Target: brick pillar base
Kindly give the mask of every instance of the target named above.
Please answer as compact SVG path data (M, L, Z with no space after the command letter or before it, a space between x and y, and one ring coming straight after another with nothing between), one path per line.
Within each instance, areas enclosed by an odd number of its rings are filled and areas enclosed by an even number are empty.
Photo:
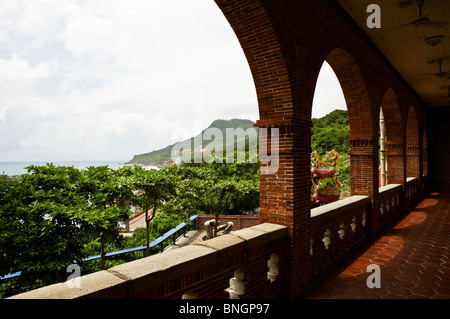
M420 171L419 154L415 152L408 152L407 157L407 177L415 177L420 178Z
M389 184L400 184L404 187L406 182L406 178L405 174L406 172L405 167L404 144L387 144L387 158L388 164L387 170L388 178L387 180Z
M370 228L372 236L376 236L379 232L380 228L380 207L378 185L378 143L377 139L354 139L350 140L350 146L351 176L351 195L364 195L370 197L372 204L372 211L369 213L368 220L371 226Z

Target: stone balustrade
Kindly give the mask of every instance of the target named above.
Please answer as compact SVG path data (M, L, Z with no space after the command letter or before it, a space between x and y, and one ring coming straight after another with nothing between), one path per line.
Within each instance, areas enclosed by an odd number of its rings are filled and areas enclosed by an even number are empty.
M388 223L394 220L401 213L402 201L402 188L400 184L390 184L379 188L379 192L380 208L379 206L380 214L380 226L382 227L388 225Z
M371 206L370 198L367 196L351 196L351 197L326 205L315 208L311 210L311 223L310 252L312 267L315 272L319 271L329 265L343 253L358 243L366 237L368 222L368 216Z
M418 199L419 191L418 193L419 182L417 178L409 177L406 182L405 189L405 199L408 204L405 208L409 210L417 201Z
M279 261L289 240L287 227L274 224L265 223L205 241L124 264L102 271L79 277L78 285L71 281L48 286L11 297L19 299L39 299L118 298L151 298L155 299L202 298L214 299L221 298L270 298L272 294L277 294L280 286L278 278L279 272Z

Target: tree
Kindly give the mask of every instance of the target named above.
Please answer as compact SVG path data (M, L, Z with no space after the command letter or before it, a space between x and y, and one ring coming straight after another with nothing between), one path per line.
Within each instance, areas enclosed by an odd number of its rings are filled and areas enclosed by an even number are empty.
M67 267L75 262L79 262L86 257L84 247L94 239L98 239L103 243L119 239L116 227L117 221L126 219L130 212L124 202L133 193L129 177L116 175L106 167L92 168L82 172L72 167L55 167L52 163L45 166L28 166L28 173L16 179L0 178L0 190L1 194L0 205L0 275L21 271L20 282L25 290L61 281Z
M155 238L183 220L185 211L190 207L204 212L216 214L216 220L220 213L241 212L259 207L259 169L258 164L207 164L174 166L159 170L146 170L139 166L122 168L114 171L106 167L91 167L81 172L73 167L56 167L52 164L28 167L28 173L14 179L0 175L0 277L20 270L23 274L17 279L1 285L0 290L18 293L18 281L23 291L58 282L66 272L66 267L75 262L81 262L83 258L91 257L99 242L101 258L100 268L105 269L105 247L122 249L126 241L119 234L116 226L118 221L126 220L130 213L129 204L140 206L145 211L146 223L145 235L147 247L145 254L149 255L150 231ZM166 215L150 225L156 214L156 210L167 204ZM131 246L142 239L128 241ZM152 208L152 216L148 216ZM133 193L138 190L137 196Z
M2 245L0 254L8 261L2 271L22 271L22 279L32 282L34 278L39 278L41 283L60 281L66 267L82 257L83 245L87 239L84 232L85 225L72 218L72 214L83 201L76 189L76 181L79 176L79 171L71 167L58 168L50 164L42 167L34 166L27 167L29 174L22 175L20 179L9 185L9 191L6 195L6 201L14 196L14 200L8 203L3 202L0 209L1 230L2 238L9 242L9 245Z
M170 199L170 198L175 191L174 190L175 185L173 176L167 174L167 170L147 170L137 165L133 167L134 188L139 191L137 196L135 196L133 200L135 205L140 207L145 211L146 233L146 256L150 255L149 246L149 225L155 216L157 207L162 206L165 201ZM152 217L149 216L149 211L153 208Z
M188 166L191 180L189 184L195 194L191 199L193 206L201 211L214 214L216 219L213 236L217 236L218 215L232 211L238 211L251 210L259 206L259 176L257 172L259 168L257 164L249 163L224 163L204 164ZM185 181L188 173L184 175Z
M78 207L83 209L83 212L79 209L73 212L73 218L82 221L86 223L85 232L100 241L101 245L101 269L105 269L105 244L110 242L119 241L120 237L116 226L118 222L128 219L131 212L128 205L134 196L133 191L134 187L131 175L125 170L112 171L106 166L100 167L89 167L81 173L79 184L79 192L85 196L83 205Z

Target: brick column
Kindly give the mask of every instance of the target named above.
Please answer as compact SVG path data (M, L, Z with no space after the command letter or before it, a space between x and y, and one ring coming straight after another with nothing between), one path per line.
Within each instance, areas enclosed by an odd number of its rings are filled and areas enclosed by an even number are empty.
M420 178L420 160L419 147L417 146L407 146L407 177L415 177Z
M405 169L405 165L404 144L397 144L387 143L387 152L388 170L387 168L388 176L388 183L393 184L400 184L404 187L406 182Z
M290 236L290 246L285 255L284 260L280 262L280 279L283 283L285 297L295 297L310 284L312 277L312 272L309 255L310 217L310 126L305 126L293 121L275 123L273 119L258 121L256 125L260 128L279 128L279 163L277 172L273 174L261 174L260 199L260 213L261 223L268 222L287 226ZM261 163L261 172L265 171L265 165Z
M350 140L350 146L351 176L351 195L365 195L370 197L372 204L372 210L368 215L368 221L371 225L370 229L372 235L376 235L379 231L380 227L380 219L378 181L378 139L374 138L359 138Z

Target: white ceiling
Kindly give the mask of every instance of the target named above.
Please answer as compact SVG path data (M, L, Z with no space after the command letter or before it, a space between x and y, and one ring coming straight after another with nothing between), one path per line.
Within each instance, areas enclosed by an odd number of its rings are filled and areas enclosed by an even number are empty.
M415 91L419 94L426 104L431 107L444 106L450 106L450 0L338 0L341 5L350 15ZM371 29L367 27L367 19L371 13L366 11L370 4L379 4L381 11L381 28L375 28ZM420 27L410 24L419 19L419 6L423 1L422 16L426 17L428 13L433 12L429 17L431 21L446 22L446 26L441 28L440 24L432 22ZM433 46L425 43L426 39L436 36L442 36L443 40L438 44ZM442 58L442 72L449 72L438 76L434 74L440 72L438 60Z

